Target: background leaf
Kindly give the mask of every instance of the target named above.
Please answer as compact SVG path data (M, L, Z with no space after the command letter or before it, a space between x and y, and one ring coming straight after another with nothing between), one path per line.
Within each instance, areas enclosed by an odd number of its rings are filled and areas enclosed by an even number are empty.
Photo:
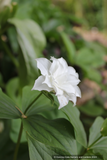
M44 48L46 44L46 40L44 35L41 29L37 23L32 20L28 19L21 20L17 19L13 18L15 19L9 19L9 22L15 26L16 27L17 35L18 42L22 51L20 54L23 54L23 60L25 64L26 68L27 76L27 78L35 80L36 79L38 74L37 73L37 68L35 60L37 57L41 57L42 55L42 51ZM22 68L19 68L19 73L21 69ZM26 80L26 77L25 78Z
M79 106L80 111L87 115L94 117L101 115L104 113L104 108L102 106L95 104L95 101L91 100L89 102L80 107ZM93 112L92 113L92 111L93 111Z
M10 119L14 119L22 117L21 116L21 114L15 106L17 105L6 95L0 90L0 118Z
M107 118L106 118L103 123L101 127L101 133L103 136L107 136Z
M76 52L75 47L71 40L69 38L67 34L63 32L59 32L63 41L64 44L67 51L67 53L68 61L72 63L73 64L74 63L75 53Z
M101 129L102 124L104 121L105 120L101 117L97 117L94 122L90 129L89 141L88 146L89 146L97 140L101 135L100 131Z
M102 138L93 145L90 149L92 149L94 154L98 154L103 155L103 159L106 160L107 160L107 137L104 137Z
M16 77L12 79L6 84L6 91L9 96L10 97L15 101L17 105L21 108L21 97L19 93L20 90L19 79L20 78ZM14 86L14 87L13 88L13 86Z

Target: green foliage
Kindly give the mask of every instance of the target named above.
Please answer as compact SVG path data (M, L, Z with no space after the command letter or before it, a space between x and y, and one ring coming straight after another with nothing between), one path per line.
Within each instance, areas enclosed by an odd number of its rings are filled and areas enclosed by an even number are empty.
M104 121L105 120L101 117L97 117L94 122L90 129L89 141L88 146L90 146L101 136L100 129Z
M41 52L45 46L46 42L44 35L42 32L42 31L36 22L34 22L31 20L23 20L14 19L10 19L9 22L14 25L15 25L17 33L17 39L19 44L22 51L21 55L19 56L23 56L24 60L24 63L26 67L26 75L23 76L23 69L21 73L20 72L21 78L22 82L25 79L35 79L37 74L37 69L35 61L35 57L36 58L41 56ZM19 60L19 63L22 63L22 61L20 58L21 62ZM21 72L21 69L19 65L19 69Z
M16 107L16 104L7 96L3 93L1 89L0 90L0 118L7 119L20 118L21 116L20 112L19 111Z
M73 155L77 153L76 143L75 140L74 135L74 131L72 126L68 121L63 119L51 120L50 121L42 117L42 116L37 115L35 116L31 116L24 120L23 119L24 130L28 132L32 138L33 137L36 140L46 145L50 145L48 146L53 147L61 149L66 151ZM47 138L48 136L48 140Z
M71 102L65 107L58 111L58 105L56 98L53 94L47 92L31 91L32 87L25 85L33 84L38 75L35 59L36 58L45 56L50 58L50 56L60 57L64 57L67 61L69 65L73 65L82 76L82 79L88 78L96 82L102 86L101 70L105 65L104 57L106 54L105 49L97 43L86 42L77 34L72 29L74 24L78 25L85 24L83 19L80 19L71 14L64 14L61 10L50 3L50 1L46 0L27 1L15 0L18 3L10 3L6 6L0 9L0 79L0 85L5 93L0 90L0 123L2 124L0 127L0 159L12 160L15 146L18 136L21 122L23 122L23 130L20 144L18 160L29 159L28 156L27 142L28 140L29 155L30 159L33 160L37 159L43 160L45 159L52 160L54 155L60 156L61 155L65 156L72 155L97 155L99 159L106 159L107 155L106 147L107 149L107 120L97 116L106 114L102 104L97 104L94 99L79 108L83 114L80 121L80 114L77 108L72 106ZM87 115L92 118L88 119L90 125L93 121L92 117L97 117L91 127L88 142L87 141L87 132L84 130L90 126L88 124L85 129L81 121L84 121ZM98 9L100 2L94 2ZM85 16L89 19L88 12ZM72 1L72 7L74 7L74 1ZM96 22L92 20L92 24L96 24ZM5 120L3 119L12 119L10 120ZM3 124L4 128L1 128Z
M87 115L94 117L101 115L106 111L104 109L101 105L95 104L95 101L91 100L89 102L84 105L80 107L80 111ZM93 111L93 112L92 113L92 111Z
M67 108L63 108L62 111L64 112L68 119L75 129L75 133L76 139L80 144L86 148L87 147L86 134L83 126L79 118L79 114L80 114L77 108L72 106L71 106L70 102L66 107Z
M71 62L72 65L75 61L75 56L74 58L75 54L75 51L76 53L75 48L75 47L72 42L64 32L60 32L60 34L61 36L67 51L67 54L68 62Z
M101 133L103 136L107 136L107 118L106 118L101 127Z
M54 109L55 109L55 105L53 103L52 105L50 99L47 98L46 100L46 96L40 92L38 91L32 90L31 92L31 87L24 87L22 95L22 110L24 114L25 112L26 116L28 116L35 115L46 110L47 112L47 110L50 111Z

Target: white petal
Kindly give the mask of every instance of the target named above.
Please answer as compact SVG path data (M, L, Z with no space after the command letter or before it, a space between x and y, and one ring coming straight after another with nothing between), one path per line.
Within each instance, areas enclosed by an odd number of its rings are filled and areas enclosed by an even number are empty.
M77 78L79 78L78 72L77 74L76 71L73 67L69 66L68 69L69 74L72 75L73 75Z
M43 76L42 76L38 77L38 78L35 82L33 87L32 90L37 90L41 91L44 90L49 91L49 92L53 90L52 88L49 88L47 84L43 84L43 83L45 79L45 77Z
M73 75L69 75L67 78L67 82L71 84L71 85L75 85L79 84L80 80Z
M68 71L67 68L68 67L66 61L62 58L57 59L53 57L51 57L52 62L53 60L51 67L49 71L51 74L51 76L52 74L54 78L55 78L64 73Z
M58 87L54 86L53 86L55 93L56 91L56 96L61 95L63 95L63 90Z
M66 61L61 57L60 59L59 57L58 61L60 62L60 65L61 63L65 72L68 70L68 65Z
M45 79L43 83L46 84L51 88L52 88L51 79L50 81L50 76L45 76Z
M68 94L69 100L71 100L74 104L75 107L76 103L77 99L75 94Z
M61 84L65 82L66 82L67 78L67 73L64 73L56 77L56 79L57 83Z
M54 60L52 63L49 71L51 75L55 78L63 73L62 66L57 60Z
M48 59L44 58L38 58L36 59L37 63L37 66L40 70L42 75L48 75L50 73L48 72L51 65L51 63Z
M68 104L68 100L69 101L67 97L63 95L61 96L57 96L58 100L60 105L58 109L60 109Z
M60 88L66 92L67 93L71 93L75 94L76 92L74 86L72 86L72 85L68 83L65 83L61 85L60 84Z
M76 96L81 98L81 92L78 86L74 86L76 92Z

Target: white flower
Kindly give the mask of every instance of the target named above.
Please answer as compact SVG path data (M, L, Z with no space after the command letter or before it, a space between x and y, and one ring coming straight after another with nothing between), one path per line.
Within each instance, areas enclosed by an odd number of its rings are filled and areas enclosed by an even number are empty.
M44 90L49 91L47 92L53 91L55 92L57 97L60 104L59 109L67 105L69 100L72 101L76 106L76 97L81 97L81 92L78 86L77 86L80 81L78 77L78 72L77 74L74 68L67 65L66 61L62 58L57 59L53 57L51 57L51 61L45 58L38 58L36 59L37 63L37 66L40 70L42 75L36 80L32 89L33 90L40 90L38 91Z

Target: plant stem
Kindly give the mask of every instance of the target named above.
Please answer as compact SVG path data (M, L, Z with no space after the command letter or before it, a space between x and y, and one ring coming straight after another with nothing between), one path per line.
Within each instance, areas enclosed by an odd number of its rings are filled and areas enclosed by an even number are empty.
M19 148L21 137L23 129L23 125L21 121L21 124L18 138L15 150L14 155L14 156L13 160L17 160L17 156Z
M29 103L29 105L26 109L24 113L24 116L28 110L31 106L42 94L42 91L31 103L30 105Z
M5 41L4 43L1 39L1 42L5 51L11 59L15 66L18 68L19 65L17 61L11 53L11 52L5 43Z

